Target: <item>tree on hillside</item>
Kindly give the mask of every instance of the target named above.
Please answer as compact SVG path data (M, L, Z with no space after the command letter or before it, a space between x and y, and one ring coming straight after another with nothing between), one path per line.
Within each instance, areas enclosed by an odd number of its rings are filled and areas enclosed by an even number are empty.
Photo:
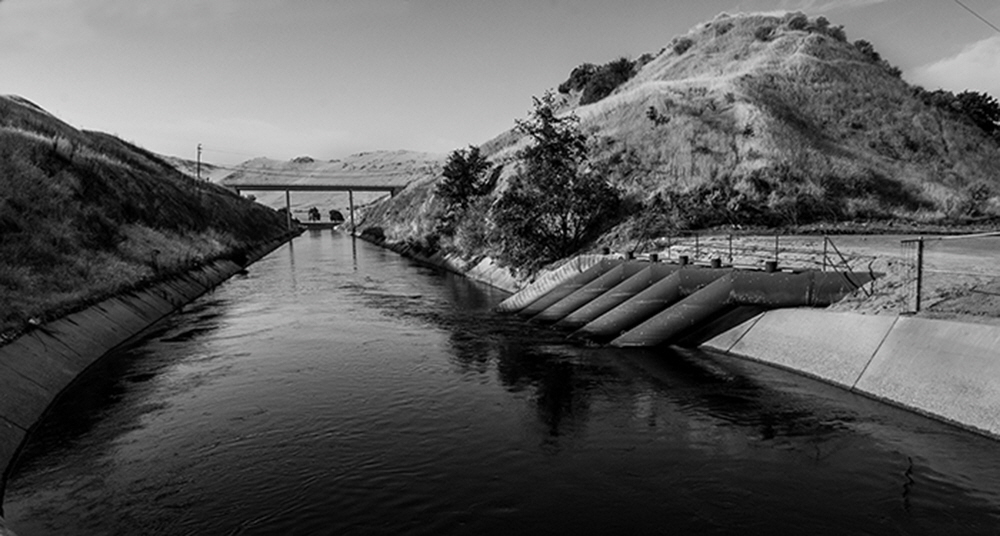
M471 146L467 149L457 149L450 154L442 172L443 178L438 184L435 191L444 203L444 212L440 219L439 232L450 235L454 232L456 223L462 218L476 199L486 194L493 186L496 180L496 175L493 165L481 153L479 147Z
M589 168L587 137L579 130L579 118L574 115L557 116L554 110L555 97L549 92L541 98L534 98L534 109L528 119L517 121L517 130L531 138L532 143L520 153L521 167L493 208L494 243L499 249L498 258L516 269L533 270L544 264L564 257L580 249L616 212L622 196L618 190Z
M965 91L955 96L956 106L961 113L988 134L995 135L1000 129L1000 105L997 100L988 94L970 91Z
M484 194L488 188L490 172L494 166L481 153L479 147L469 145L469 149L459 149L452 152L442 172L443 180L437 185L436 194L441 197L449 208L466 209L474 198Z

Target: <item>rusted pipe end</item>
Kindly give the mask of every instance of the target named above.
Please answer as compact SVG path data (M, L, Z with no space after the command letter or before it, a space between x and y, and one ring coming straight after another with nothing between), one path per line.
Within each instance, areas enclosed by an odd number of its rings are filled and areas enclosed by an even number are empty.
M658 262L658 258L659 258L657 253L650 253L648 256L650 263L654 263Z
M777 261L766 261L765 264L765 272L769 273L773 273L777 271L778 269L778 265Z
M711 260L711 268L721 268L722 264L721 259L719 258L715 258Z
M682 255L680 256L679 257L679 263L682 267L683 266L687 265L689 262L689 257L686 255Z

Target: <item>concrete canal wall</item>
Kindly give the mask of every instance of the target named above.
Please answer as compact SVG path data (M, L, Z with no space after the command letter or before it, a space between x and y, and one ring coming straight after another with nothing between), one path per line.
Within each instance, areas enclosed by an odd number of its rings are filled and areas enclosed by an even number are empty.
M155 323L216 286L244 268L231 260L220 260L144 289L117 296L29 331L0 349L0 467L3 471L0 481L0 499L14 459L24 440L52 403L81 373L107 353L131 340ZM251 264L287 241L291 236L285 236L263 245L247 254L247 263ZM0 536L4 536L4 525L0 518Z
M708 341L703 346L798 372L842 387L849 390L984 434L1000 439L1000 327L995 326L909 317L866 315L801 308L768 311Z

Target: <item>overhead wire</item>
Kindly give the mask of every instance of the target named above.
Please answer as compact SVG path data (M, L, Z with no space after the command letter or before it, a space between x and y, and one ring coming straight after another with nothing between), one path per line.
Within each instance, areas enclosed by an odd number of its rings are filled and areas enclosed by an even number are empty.
M998 32L1000 32L1000 28L963 3L959 0L952 0L957 4L963 8L977 18Z

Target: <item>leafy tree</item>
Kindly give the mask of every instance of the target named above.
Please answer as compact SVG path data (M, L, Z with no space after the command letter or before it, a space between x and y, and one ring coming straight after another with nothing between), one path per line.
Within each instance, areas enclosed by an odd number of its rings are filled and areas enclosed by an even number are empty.
M457 149L450 154L442 173L444 179L437 185L436 194L442 198L449 210L454 209L465 210L473 199L484 194L488 188L490 175L493 165L481 153L479 147L469 145L469 149Z
M879 53L875 50L874 45L868 41L862 39L854 42L854 47L866 58L873 63L880 63L882 59Z
M500 259L516 269L533 270L544 264L564 257L580 249L616 213L621 197L621 193L589 168L587 137L579 130L579 118L574 115L557 116L554 110L554 97L550 91L540 99L534 98L534 109L528 120L517 120L517 130L529 136L533 142L520 153L521 167L493 208L494 240Z
M592 103L603 99L634 75L636 66L629 60L623 57L600 67L592 76L584 88L580 100L581 105Z
M955 96L956 108L975 124L988 134L993 134L1000 130L1000 105L997 100L988 94L969 91L965 91Z

